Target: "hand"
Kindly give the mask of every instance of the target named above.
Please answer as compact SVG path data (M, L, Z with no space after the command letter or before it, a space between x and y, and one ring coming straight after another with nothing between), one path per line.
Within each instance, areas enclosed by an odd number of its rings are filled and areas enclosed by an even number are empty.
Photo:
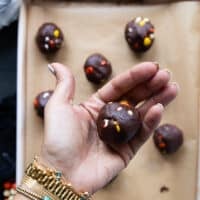
M161 119L164 107L176 97L178 89L178 84L169 82L170 74L167 70L160 70L156 63L147 62L142 63L119 75L110 81L93 95L86 101L78 105L74 105L71 103L74 96L75 88L75 82L73 76L67 67L57 63L52 64L51 71L54 71L57 81L57 85L55 90L45 109L45 133L44 142L41 154L42 161L48 165L62 171L67 180L71 182L74 188L79 191L86 191L93 193L104 186L116 176L121 170L125 168L159 123ZM112 149L106 145L99 139L95 122L99 112L106 102L119 100L121 98L127 98L137 104L143 102L138 109L143 120L143 125L139 134L126 144L115 146Z

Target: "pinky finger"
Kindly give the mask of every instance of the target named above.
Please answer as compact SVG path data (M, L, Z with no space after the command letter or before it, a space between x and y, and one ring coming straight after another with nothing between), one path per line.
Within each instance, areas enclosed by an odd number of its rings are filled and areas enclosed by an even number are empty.
M129 144L134 154L138 151L141 146L145 143L151 134L154 130L159 124L161 120L164 109L163 105L159 103L157 103L157 104L151 107L148 111L144 117L143 124L143 125L139 134L130 141Z

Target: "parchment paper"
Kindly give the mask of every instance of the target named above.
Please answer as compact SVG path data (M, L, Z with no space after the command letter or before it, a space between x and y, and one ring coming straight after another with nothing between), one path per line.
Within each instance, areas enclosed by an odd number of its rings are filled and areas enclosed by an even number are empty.
M61 62L69 66L73 72L76 78L76 94L75 101L79 102L86 99L92 93L96 90L86 79L83 70L83 65L85 60L88 55L95 52L99 52L105 55L111 62L113 66L113 76L129 68L139 62L150 60L159 62L163 68L168 67L173 73L173 79L179 82L181 88L180 93L176 101L166 109L163 122L173 123L182 128L185 134L185 141L183 147L175 154L171 156L162 156L155 148L151 138L143 147L132 161L128 168L121 173L114 182L96 194L94 199L99 200L119 200L123 199L130 200L194 200L196 195L197 160L198 150L198 118L197 111L198 109L197 98L199 83L199 69L200 65L199 60L200 51L199 47L200 29L200 3L196 2L185 2L171 4L151 6L124 5L100 4L86 4L54 3L44 4L40 3L36 4L32 3L28 8L27 31L27 38L20 38L27 40L26 53L26 97L26 116L25 139L26 144L25 153L26 165L39 150L42 139L43 131L43 121L36 116L33 107L33 99L40 92L47 89L53 89L55 85L55 78L47 71L47 63L54 61ZM128 47L124 38L124 26L129 20L138 15L148 16L156 27L156 39L154 44L150 50L141 56L136 56ZM63 30L65 37L65 44L62 50L53 58L47 59L38 51L34 39L39 26L43 23L50 21L55 22ZM160 193L160 188L165 185L169 188L168 192Z

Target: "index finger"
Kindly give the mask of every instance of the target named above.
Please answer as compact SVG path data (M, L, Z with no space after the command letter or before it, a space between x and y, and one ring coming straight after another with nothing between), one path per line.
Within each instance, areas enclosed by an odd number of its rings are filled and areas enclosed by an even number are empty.
M135 66L123 73L117 76L107 83L107 84L97 91L96 95L103 101L105 102L114 101L118 99L130 90L131 90L139 84L140 84L147 81L154 76L157 72L159 68L159 64L152 62L144 62Z

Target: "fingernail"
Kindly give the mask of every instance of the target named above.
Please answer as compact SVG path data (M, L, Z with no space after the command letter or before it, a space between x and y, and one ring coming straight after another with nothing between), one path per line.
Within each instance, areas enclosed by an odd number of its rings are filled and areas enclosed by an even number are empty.
M178 83L176 82L172 82L172 83L177 89L177 91L180 91L180 87Z
M157 106L163 111L164 111L164 107L161 103L157 103L156 106Z
M153 62L153 63L157 68L158 71L160 67L159 68L159 63L157 62Z
M166 71L169 75L169 77L172 77L172 72L170 70L166 69L163 71Z
M56 74L55 70L51 64L48 64L48 68L50 72L54 75L56 75Z
M69 102L69 104L73 105L73 99L70 99Z

